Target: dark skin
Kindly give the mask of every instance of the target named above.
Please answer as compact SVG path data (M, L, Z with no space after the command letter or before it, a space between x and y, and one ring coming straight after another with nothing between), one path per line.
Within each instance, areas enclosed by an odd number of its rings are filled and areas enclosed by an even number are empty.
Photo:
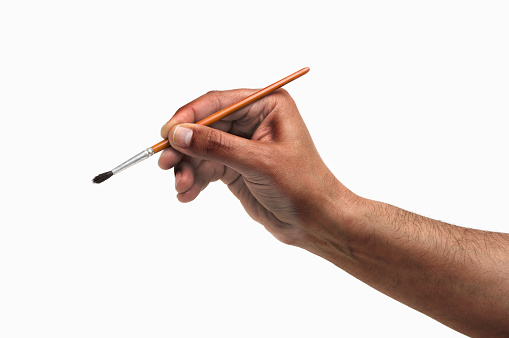
M281 89L231 115L209 127L191 124L253 93L255 90L242 89L207 93L179 109L161 130L161 135L170 140L171 148L165 150L158 161L162 169L175 168L177 197L182 202L191 202L210 182L221 180L240 201L248 214L263 226L281 242L300 247L328 260L370 286L464 334L476 337L509 337L509 235L459 227L417 215L387 204L363 198L348 190L323 163L293 100L287 92Z

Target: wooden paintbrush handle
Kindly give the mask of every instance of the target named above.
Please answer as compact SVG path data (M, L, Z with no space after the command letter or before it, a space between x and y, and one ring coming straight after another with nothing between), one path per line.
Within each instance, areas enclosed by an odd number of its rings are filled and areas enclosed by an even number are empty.
M155 154L156 153L157 153L169 147L170 147L170 145L168 139L165 139L163 140L151 147Z
M207 126L222 119L223 118L240 109L269 94L274 91L305 74L311 69L306 67L268 86L241 100L203 119L196 123L197 124L203 125ZM166 139L151 147L155 154L156 153L170 146L168 139Z

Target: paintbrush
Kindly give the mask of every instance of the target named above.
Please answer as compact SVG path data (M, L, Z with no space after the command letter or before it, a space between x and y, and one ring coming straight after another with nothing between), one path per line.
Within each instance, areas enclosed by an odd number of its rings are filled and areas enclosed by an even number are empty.
M198 124L207 126L218 121L236 111L271 93L292 81L307 73L310 69L306 67L272 84L265 88L260 90L249 96L195 123ZM113 176L126 169L142 161L166 148L171 147L167 138L151 147L144 150L130 159L121 164L110 171L101 174L93 178L93 183L101 183Z

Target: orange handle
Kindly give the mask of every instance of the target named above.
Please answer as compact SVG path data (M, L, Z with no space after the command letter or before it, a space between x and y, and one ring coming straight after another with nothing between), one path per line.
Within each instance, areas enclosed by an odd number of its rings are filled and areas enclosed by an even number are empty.
M265 96L307 73L311 68L306 67L272 84L267 87L260 90L236 103L233 104L201 120L197 124L208 126L213 123L218 121L236 111L244 107ZM151 147L155 154L156 153L170 146L169 141L166 139Z
M156 153L157 153L169 147L170 147L170 145L168 139L165 139L163 140L151 147L155 154Z

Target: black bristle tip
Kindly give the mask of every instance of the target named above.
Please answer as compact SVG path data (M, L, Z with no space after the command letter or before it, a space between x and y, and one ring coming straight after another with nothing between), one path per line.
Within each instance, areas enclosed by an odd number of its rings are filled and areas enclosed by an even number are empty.
M92 181L97 184L101 183L105 181L114 175L112 171L109 171L98 175L95 177L94 177Z

